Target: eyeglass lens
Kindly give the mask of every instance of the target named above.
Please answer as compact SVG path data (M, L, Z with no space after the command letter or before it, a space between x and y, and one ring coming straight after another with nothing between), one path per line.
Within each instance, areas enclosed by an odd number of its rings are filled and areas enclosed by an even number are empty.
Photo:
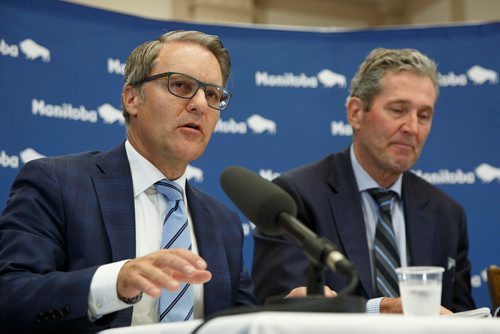
M176 96L189 99L193 97L196 93L200 85L203 86L205 93L205 97L209 106L218 109L224 109L228 101L228 93L220 87L208 84L200 83L194 79L182 74L172 74L169 76L168 87L169 91Z

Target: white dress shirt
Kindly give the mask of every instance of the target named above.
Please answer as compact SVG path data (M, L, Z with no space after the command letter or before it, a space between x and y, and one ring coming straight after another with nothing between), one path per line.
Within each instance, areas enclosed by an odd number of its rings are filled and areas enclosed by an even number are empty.
M167 202L163 195L156 191L154 184L165 177L157 168L135 150L128 140L125 143L126 152L130 165L132 177L134 200L136 236L136 257L140 257L159 250L161 246L162 231L163 221L167 211ZM93 321L105 315L131 306L124 303L118 299L116 288L118 273L127 259L119 262L107 264L99 267L93 277L88 300L89 307L88 311L89 319ZM158 298L153 298L144 294L141 301L133 306L132 325L155 323L159 321L158 308ZM204 313L203 296L203 285L197 283L193 286L194 298L194 319L202 318ZM197 247L187 196L184 195L186 210L191 233L192 251L198 254ZM186 173L174 181L185 191Z

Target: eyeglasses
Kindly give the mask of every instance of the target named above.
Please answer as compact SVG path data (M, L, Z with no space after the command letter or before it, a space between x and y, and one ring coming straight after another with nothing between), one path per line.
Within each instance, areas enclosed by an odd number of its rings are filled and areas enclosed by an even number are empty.
M173 95L185 99L190 99L195 96L200 87L204 90L208 106L218 110L223 110L226 108L231 97L231 93L223 87L205 83L185 74L174 72L165 72L148 77L138 82L137 85L165 77L169 78L167 83L168 91Z

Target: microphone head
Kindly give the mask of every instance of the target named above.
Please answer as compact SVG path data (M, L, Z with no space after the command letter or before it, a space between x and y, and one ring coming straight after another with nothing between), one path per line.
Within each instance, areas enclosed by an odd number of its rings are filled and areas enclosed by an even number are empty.
M269 235L278 235L284 232L278 224L278 217L282 212L286 212L296 217L297 209L295 202L291 196L278 186L245 168L237 166L232 166L225 169L221 176L221 185L224 191L233 202L247 218L260 228L263 232Z

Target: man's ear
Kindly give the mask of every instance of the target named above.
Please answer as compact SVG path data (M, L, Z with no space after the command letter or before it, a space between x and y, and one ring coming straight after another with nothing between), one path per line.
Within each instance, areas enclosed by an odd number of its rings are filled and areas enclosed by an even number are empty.
M354 130L358 130L361 123L364 112L363 106L363 102L357 97L350 97L347 103L347 117L350 124L353 129Z
M122 102L125 109L129 114L131 117L137 115L138 111L137 107L139 103L141 98L139 88L134 87L130 85L127 85L124 89L123 93Z

